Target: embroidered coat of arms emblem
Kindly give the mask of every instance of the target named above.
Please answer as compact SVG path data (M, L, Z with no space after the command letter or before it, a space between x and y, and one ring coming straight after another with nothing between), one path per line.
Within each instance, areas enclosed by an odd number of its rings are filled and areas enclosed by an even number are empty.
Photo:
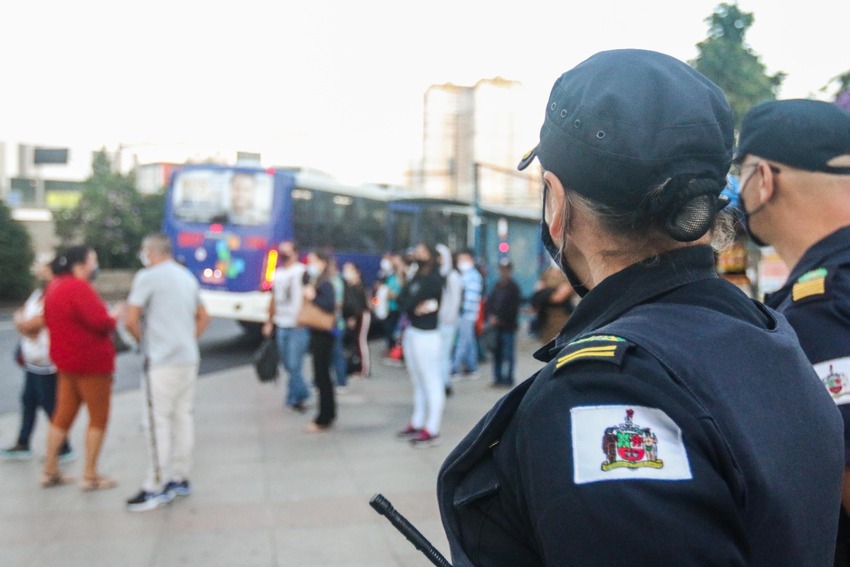
M829 366L829 374L822 379L822 381L833 397L839 397L848 394L847 389L847 385L848 381L847 377L844 373L834 371L832 363Z
M634 409L627 409L625 423L605 428L602 440L602 450L607 458L601 465L603 472L618 468L634 469L648 467L659 469L664 467L664 462L658 458L658 443L657 436L648 428L639 426L633 423Z

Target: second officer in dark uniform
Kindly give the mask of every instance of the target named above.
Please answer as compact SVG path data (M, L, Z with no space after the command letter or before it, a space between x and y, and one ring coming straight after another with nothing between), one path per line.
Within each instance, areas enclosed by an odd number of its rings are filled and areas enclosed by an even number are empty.
M850 441L850 113L829 102L799 99L767 102L757 106L744 117L736 159L741 171L740 191L747 229L756 244L771 244L791 271L783 287L765 297L765 303L783 313L796 332L805 352L842 415L845 426L844 440L845 470L836 565L850 565Z
M538 146L519 165L524 169L536 156L544 171L543 241L583 298L560 335L535 354L547 365L500 400L448 457L439 475L439 503L455 567L566 565L829 565L832 559L843 465L840 418L784 317L750 299L715 273L711 238L723 232L715 226L724 204L720 195L732 157L733 126L730 109L720 89L685 64L663 54L637 50L600 52L560 77L552 89Z

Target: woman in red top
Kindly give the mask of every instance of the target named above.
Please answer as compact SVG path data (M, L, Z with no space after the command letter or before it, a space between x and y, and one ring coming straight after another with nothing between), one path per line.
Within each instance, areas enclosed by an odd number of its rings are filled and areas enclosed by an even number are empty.
M114 488L117 484L113 479L97 474L97 461L103 442L109 411L115 359L115 351L111 336L116 326L116 319L108 311L90 282L98 269L97 256L94 250L86 246L75 246L58 255L52 264L55 278L46 289L44 303L44 319L51 336L50 355L58 370L57 404L52 418L41 486L50 487L67 483L72 480L59 471L58 452L83 402L87 405L90 420L86 437L84 472L80 485L83 490Z

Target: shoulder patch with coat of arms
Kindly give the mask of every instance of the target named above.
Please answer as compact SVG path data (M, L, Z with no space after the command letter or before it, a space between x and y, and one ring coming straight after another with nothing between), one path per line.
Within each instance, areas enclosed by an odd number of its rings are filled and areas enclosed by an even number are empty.
M594 360L610 362L619 366L621 365L627 350L631 344L623 338L612 335L594 335L571 341L561 352L556 360L556 369L577 361L588 360Z
M579 484L607 481L648 479L675 481L693 479L681 428L661 409L638 406L610 405L605 406L578 406L571 409L571 423L574 483Z
M818 376L832 398L836 405L842 405L850 403L850 379L847 378L850 373L850 357L843 357L814 364L813 366Z
M792 301L795 302L814 297L824 296L827 291L827 277L829 273L828 269L824 268L820 268L807 272L798 278L792 287Z

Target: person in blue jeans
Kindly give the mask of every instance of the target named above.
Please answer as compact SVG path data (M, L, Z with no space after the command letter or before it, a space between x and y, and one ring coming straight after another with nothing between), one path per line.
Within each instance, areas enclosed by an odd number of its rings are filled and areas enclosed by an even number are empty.
M20 348L18 360L25 373L25 380L21 396L21 424L16 444L0 452L0 458L7 460L27 460L31 458L30 441L35 425L38 407L42 408L49 420L53 413L55 406L57 382L57 370L49 356L49 334L44 324L43 311L43 289L36 289L30 296L22 307L15 312L13 320L20 335ZM49 262L40 262L37 274L40 280L47 284L53 277ZM66 439L61 446L59 456L62 462L73 458L73 452Z
M263 325L263 335L270 338L275 332L280 360L288 376L287 393L283 404L302 414L307 409L306 403L309 397L309 391L305 383L302 370L304 357L309 346L310 335L308 328L296 326L296 319L303 301L303 289L306 271L306 267L298 261L298 250L294 242L284 240L279 247L279 266L275 272L269 309L269 320Z
M519 287L512 277L512 262L505 257L499 263L500 278L487 298L486 305L487 322L496 334L496 339L493 352L493 387L511 387L514 382L515 348L516 332L518 325L518 312L521 299Z
M462 292L460 315L457 322L458 334L452 364L452 375L462 374L463 377L476 378L478 367L478 347L475 328L483 292L483 278L475 266L472 254L468 250L458 253L457 262L457 267L461 274Z

